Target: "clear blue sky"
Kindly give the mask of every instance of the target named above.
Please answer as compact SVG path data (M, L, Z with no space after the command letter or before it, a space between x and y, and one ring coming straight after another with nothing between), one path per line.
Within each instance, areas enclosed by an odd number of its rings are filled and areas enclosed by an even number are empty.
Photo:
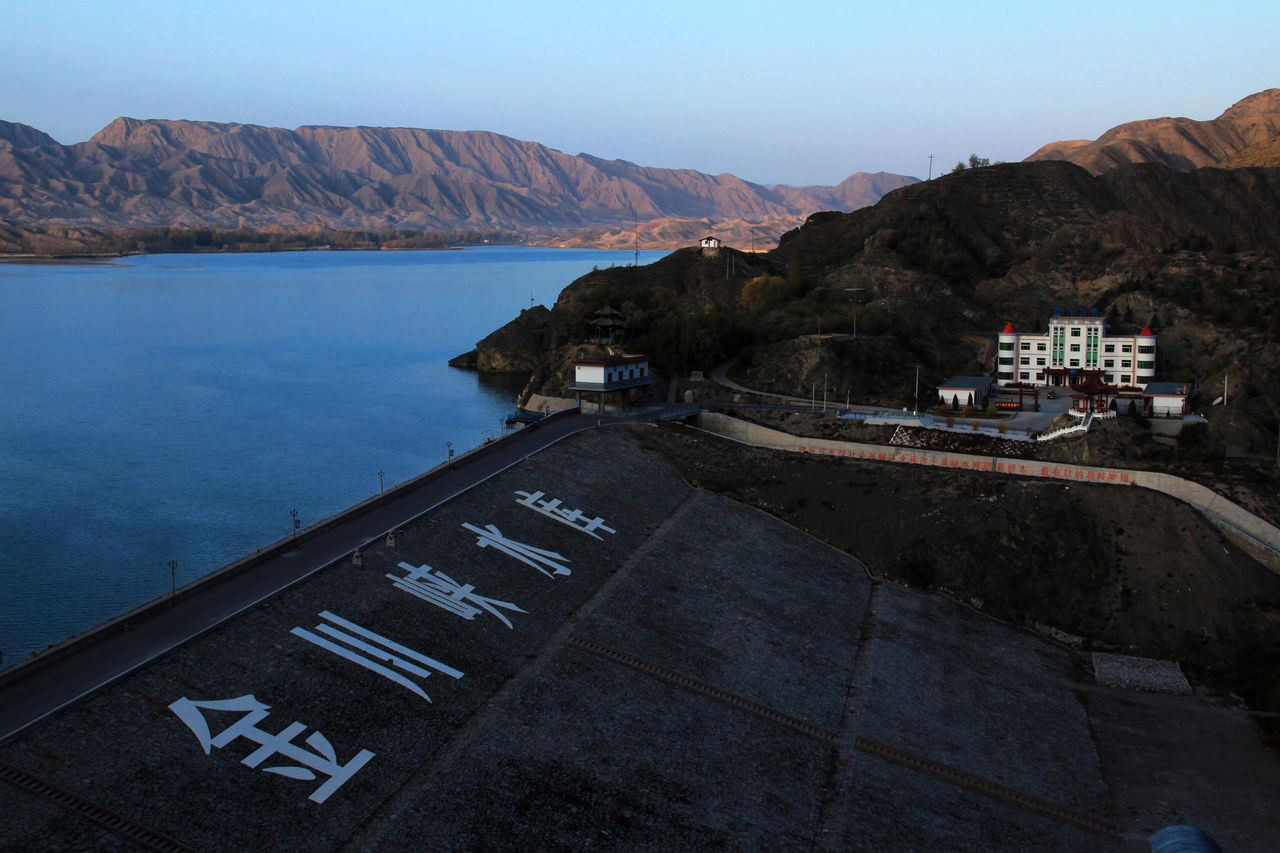
M887 171L924 177L933 153L935 174L973 153L999 160L1020 160L1048 141L1096 136L1123 121L1171 115L1209 120L1245 95L1280 85L1280 2L987 2L679 2L406 2L180 1L8 3L0 23L0 118L35 126L64 143L82 142L117 116L228 121L292 128L304 124L400 126L492 131L563 150L655 166L730 173L759 183L834 184L856 171Z

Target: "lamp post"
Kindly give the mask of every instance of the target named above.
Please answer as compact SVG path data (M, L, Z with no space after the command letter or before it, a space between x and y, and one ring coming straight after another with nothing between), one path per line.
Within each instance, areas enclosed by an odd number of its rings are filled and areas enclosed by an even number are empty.
M291 532L292 538L296 539L296 537L300 524L298 517L298 511L295 509L291 509L290 514L292 519Z
M918 402L919 374L921 365L916 365L915 388L913 411L913 415L918 415Z
M178 566L178 562L170 560L168 564L171 571L171 599L176 593L176 569Z
M865 287L845 287L844 291L850 294L850 302L853 308L853 325L852 332L855 339L857 336L857 314L858 306L855 300L855 294L868 289Z
M382 469L377 472L379 478L380 486L380 497L384 492L384 479L385 473Z

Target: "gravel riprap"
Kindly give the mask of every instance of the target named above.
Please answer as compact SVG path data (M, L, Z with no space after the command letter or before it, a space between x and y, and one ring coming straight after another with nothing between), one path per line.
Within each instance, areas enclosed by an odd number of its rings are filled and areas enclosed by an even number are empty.
M1137 690L1185 694L1192 693L1190 685L1177 662L1110 653L1094 652L1092 658L1096 682L1103 685Z

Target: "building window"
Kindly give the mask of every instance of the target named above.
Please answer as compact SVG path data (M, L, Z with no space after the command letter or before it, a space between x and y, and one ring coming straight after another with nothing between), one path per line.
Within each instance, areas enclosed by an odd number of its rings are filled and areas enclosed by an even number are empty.
M1140 360L1138 363L1138 369L1154 369L1154 361L1144 361Z
M1020 345L1021 350L1025 351L1030 350L1031 346L1029 342L1022 342Z
M1029 373L1027 372L1020 372L1019 376L1021 380L1028 380L1029 378Z
M1079 367L1080 362L1079 359L1072 359L1068 362L1070 367Z
M1116 380L1114 376L1110 374L1106 374L1104 381L1108 384L1115 384Z
M1114 368L1114 359L1104 359L1104 367L1109 368Z
M999 345L999 349L1003 351L1009 351L1014 349L1014 344L1011 342L1001 342Z
M1044 379L1044 374L1042 373L1037 373L1036 376L1036 380L1039 381L1043 381Z
M1012 380L1013 376L1013 371L1000 371L998 375L1001 380Z
M1127 353L1132 353L1132 345L1127 344L1122 346L1122 352Z
M1139 346L1137 351L1141 354L1154 354L1155 350L1155 346Z
M1131 360L1126 359L1121 361L1121 368L1131 368Z
M1080 344L1074 343L1070 345L1070 352L1080 352Z
M1043 352L1047 350L1047 344L1042 342L1038 343L1036 348L1038 352Z
M1069 334L1073 337L1080 337L1080 328L1072 328Z
M1106 344L1104 347L1104 353L1114 353L1115 349L1115 344Z
M1046 363L1046 359L1043 357L1038 357L1036 360L1036 366L1044 366Z
M1004 365L1012 365L1014 361L1012 357L999 357L999 364Z
M1022 357L1020 360L1020 364L1025 366L1030 364L1030 357Z

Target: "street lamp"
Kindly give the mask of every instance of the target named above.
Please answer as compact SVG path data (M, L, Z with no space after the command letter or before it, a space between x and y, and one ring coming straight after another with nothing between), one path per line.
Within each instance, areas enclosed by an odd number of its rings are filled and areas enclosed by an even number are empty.
M855 294L868 289L865 287L847 287L842 289L850 294L850 301L853 307L853 337L857 338L857 314L858 306L855 300Z
M380 485L380 495L384 494L384 479L385 473L383 470L379 470L377 473L379 477Z
M291 509L290 514L292 518L292 532L291 530L292 537L296 539L296 537L300 524L298 517L298 511L295 509Z
M919 374L921 365L916 365L915 390L915 394L913 408L913 414L918 415L918 402Z
M176 593L176 569L178 566L178 562L170 560L168 564L171 571L171 599Z

